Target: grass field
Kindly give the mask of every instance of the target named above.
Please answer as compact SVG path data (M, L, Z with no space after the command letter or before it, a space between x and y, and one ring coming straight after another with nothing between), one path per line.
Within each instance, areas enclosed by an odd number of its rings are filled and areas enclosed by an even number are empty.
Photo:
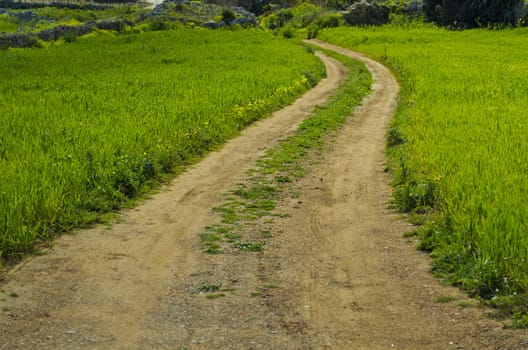
M388 136L391 163L395 171L395 199L402 210L426 213L427 220L421 231L423 249L432 250L435 260L433 270L476 295L497 301L507 298L520 309L527 311L526 294L528 286L528 198L528 68L525 62L527 29L477 30L458 32L448 31L423 24L412 24L405 26L387 26L375 28L339 28L327 30L320 34L321 39L366 53L388 64L398 76L402 85L400 105ZM421 221L424 214L414 218Z
M126 200L139 194L155 182L230 138L247 125L292 100L319 80L324 73L324 66L305 49L256 30L236 31L179 30L126 35L94 34L82 38L71 44L55 44L44 49L15 49L0 51L0 95L0 168L0 250L4 258L12 258L31 250L35 241L98 219L102 213L120 208Z
M0 14L0 33L5 32L9 33L14 32L19 28L19 24L15 20L4 14Z

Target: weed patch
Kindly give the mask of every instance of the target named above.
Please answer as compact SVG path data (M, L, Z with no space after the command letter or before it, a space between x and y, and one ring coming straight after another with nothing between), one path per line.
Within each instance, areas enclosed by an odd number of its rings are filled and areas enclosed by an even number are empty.
M263 243L242 242L238 242L233 245L234 248L245 251L251 251L256 252L261 251L265 248L264 247Z
M220 284L206 284L208 285L203 285L198 288L198 291L201 293L206 293L214 292L219 291L222 285Z

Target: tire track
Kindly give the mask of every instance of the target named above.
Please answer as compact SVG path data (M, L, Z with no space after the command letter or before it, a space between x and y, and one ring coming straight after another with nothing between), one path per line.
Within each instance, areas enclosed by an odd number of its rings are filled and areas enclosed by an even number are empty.
M295 130L317 105L324 104L347 74L346 69L337 61L317 53L326 65L327 77L293 104L256 123L242 132L240 136L230 141L220 150L212 153L174 180L172 184L131 210L124 213L111 228L99 227L60 237L46 255L29 259L2 284L2 289L15 292L21 297L8 299L7 311L0 314L0 349L67 349L80 348L141 349L153 347L163 337L155 329L162 329L164 320L154 319L151 313L162 305L167 309L171 287L198 270L203 257L197 236L205 226L216 220L210 209L222 203L224 194L243 178L244 174L265 151Z

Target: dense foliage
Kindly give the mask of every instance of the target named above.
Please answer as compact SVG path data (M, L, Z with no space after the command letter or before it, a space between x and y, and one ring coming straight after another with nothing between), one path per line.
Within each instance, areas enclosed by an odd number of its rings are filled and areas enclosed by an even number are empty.
M524 1L522 0L424 0L424 10L427 18L443 25L451 25L471 27L494 24L516 24L517 20L521 17L521 12Z
M347 47L362 51L386 61L399 76L402 86L401 100L393 125L389 133L390 155L396 178L395 198L400 209L414 211L417 221L425 221L420 232L422 240L421 247L432 252L435 272L443 275L472 294L496 301L506 299L510 300L511 310L527 311L528 271L528 205L526 198L528 191L528 123L526 118L528 69L523 59L526 48L527 29L514 29L501 31L473 30L454 32L423 25L401 27L392 25L375 28L339 28L327 30L320 35L322 39Z
M96 33L86 36L71 44L56 44L44 49L12 49L0 52L0 95L0 168L0 252L4 258L14 257L29 250L37 240L97 219L101 213L120 208L126 200L135 196L154 182L233 136L245 126L296 97L321 78L324 70L321 62L301 47L290 44L262 31L213 31L196 29L123 35Z
M272 31L276 34L282 34L285 38L290 38L297 34L298 36L312 38L316 36L318 31L323 28L337 27L344 22L340 13L326 10L321 7L309 3L305 3L294 8L288 8L280 9L271 14L261 18L261 26Z

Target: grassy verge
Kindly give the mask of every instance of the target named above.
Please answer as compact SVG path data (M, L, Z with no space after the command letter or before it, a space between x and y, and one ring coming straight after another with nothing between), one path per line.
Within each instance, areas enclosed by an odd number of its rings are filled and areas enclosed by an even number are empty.
M522 59L527 29L450 31L419 23L409 23L401 26L392 25L372 28L336 28L322 32L320 38L339 45L364 52L387 63L398 76L402 86L400 105L388 136L389 152L395 177L395 201L401 210L414 213L414 221L422 226L417 232L421 239L421 248L432 252L434 272L473 295L490 301L506 313L515 315L514 326L526 325L528 306L528 234L528 205L525 199L528 188L528 126L526 122L528 69Z
M98 220L102 214L120 208L129 200L236 134L242 128L293 100L308 89L324 75L324 65L304 49L258 30L233 31L178 30L125 35L98 33L84 37L68 45L54 45L44 49L13 49L0 51L0 94L0 164L2 171L0 187L0 255L5 259L16 258L32 249L35 243L56 233Z

